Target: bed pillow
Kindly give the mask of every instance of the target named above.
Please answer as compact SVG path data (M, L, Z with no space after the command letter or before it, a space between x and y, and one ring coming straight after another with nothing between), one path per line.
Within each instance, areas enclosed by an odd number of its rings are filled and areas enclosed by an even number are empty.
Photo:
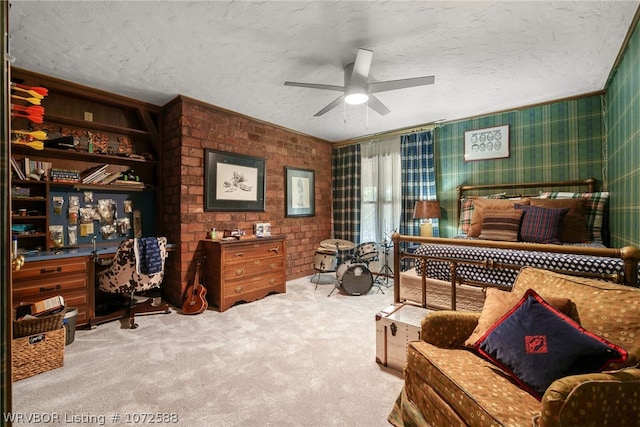
M626 350L594 334L587 331L572 320L552 307L530 288L512 309L489 329L489 330L474 346L482 355L502 369L527 391L539 400L552 382L566 376L603 371L610 363L625 361L629 355Z
M586 200L585 211L585 218L590 242L603 243L602 231L604 214L609 196L609 192L578 193L566 192L542 192L539 197L542 199L564 199L581 198Z
M582 198L570 199L547 199L531 198L530 205L548 208L569 208L569 212L564 217L560 231L559 240L564 243L589 243L589 236L587 231L585 210L586 212L586 200Z
M499 200L493 199L474 199L474 208L471 223L469 227L468 234L469 237L479 237L482 229L482 225L485 211L490 210L513 210L516 203L524 205L528 205L530 200L529 198L518 198L514 199L503 199Z
M468 233L469 227L471 223L474 208L473 201L478 198L489 199L503 199L506 193L502 192L487 196L481 196L474 198L462 198L460 204L460 213L458 225L458 236L466 237Z
M485 292L485 300L475 329L465 342L466 347L473 347L480 338L488 331L491 326L503 316L519 301L520 297L509 292L495 288L487 288ZM545 301L562 313L569 315L572 305L571 300L567 298L559 297L544 296Z
M481 239L503 241L517 242L519 233L521 219L523 214L523 210L486 210L484 216L481 232L478 237Z
M545 208L536 206L515 204L515 209L523 210L524 214L520 229L520 239L525 242L549 244L560 244L559 236L562 223L564 218L568 212L570 208Z

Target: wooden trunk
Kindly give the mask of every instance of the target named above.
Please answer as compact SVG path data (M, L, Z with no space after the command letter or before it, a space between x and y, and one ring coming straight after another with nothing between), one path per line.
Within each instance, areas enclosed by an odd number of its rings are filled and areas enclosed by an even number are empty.
M419 340L421 331L421 321L431 310L407 304L396 303L379 312L376 316L376 362L388 367L402 372L406 363L406 354L408 346L411 341Z

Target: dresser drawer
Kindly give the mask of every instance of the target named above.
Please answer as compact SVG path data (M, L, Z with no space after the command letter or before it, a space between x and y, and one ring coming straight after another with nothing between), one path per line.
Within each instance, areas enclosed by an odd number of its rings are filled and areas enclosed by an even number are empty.
M232 296L236 296L262 289L272 288L284 284L284 280L281 273L274 273L270 274L265 274L258 277L235 281L229 281L225 283L225 294Z
M13 298L14 302L34 302L57 295L65 295L65 293L72 291L81 291L86 294L88 290L88 275L85 273L64 275L58 277L49 277L45 280L35 280L16 282L13 283Z
M235 263L225 266L224 271L224 277L225 281L231 281L237 279L246 279L258 275L263 276L275 271L280 271L285 267L284 262L284 257L277 258L260 258L249 260L245 260L240 263Z
M285 287L285 281L281 274L275 273L277 274L266 275L246 280L239 280L236 282L226 282L224 292L226 301L227 300L239 301L243 299L243 296L251 294L257 291L263 291L267 294L269 291L280 292L283 290L278 290Z
M235 245L232 247L225 247L223 253L222 261L226 264L241 262L248 260L252 260L256 258L262 258L279 257L284 256L284 247L282 242L274 241L266 241L266 242Z
M41 261L25 262L21 269L12 273L14 286L19 281L44 278L54 276L75 273L83 273L86 275L88 268L88 257L78 257L74 258L69 258Z

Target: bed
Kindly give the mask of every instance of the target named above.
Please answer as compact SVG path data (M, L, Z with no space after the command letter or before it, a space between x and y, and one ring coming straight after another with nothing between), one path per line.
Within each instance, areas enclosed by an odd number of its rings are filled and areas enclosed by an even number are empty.
M454 238L425 238L395 234L393 238L394 248L394 284L394 301L412 303L431 308L476 311L481 310L484 299L483 289L487 287L510 289L521 267L530 266L561 272L599 278L638 287L638 263L640 259L640 249L630 246L622 248L608 248L605 243L607 239L606 207L609 193L596 191L596 181L592 178L584 180L498 185L458 186L458 235Z

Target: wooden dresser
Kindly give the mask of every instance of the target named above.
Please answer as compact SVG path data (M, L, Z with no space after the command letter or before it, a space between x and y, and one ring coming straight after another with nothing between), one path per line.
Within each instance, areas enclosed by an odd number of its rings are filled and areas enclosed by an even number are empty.
M22 303L31 303L55 296L60 295L64 298L66 306L78 308L77 322L78 326L87 324L93 315L93 282L90 278L91 270L91 256L78 256L56 259L42 260L25 262L21 269L13 272L12 289L14 308Z
M218 307L221 312L226 310L234 304L241 301L248 302L262 298L272 293L286 293L286 245L284 237L278 236L265 238L259 238L248 240L232 240L226 241L202 240L202 244L206 258L204 265L204 285L207 290L207 300Z

